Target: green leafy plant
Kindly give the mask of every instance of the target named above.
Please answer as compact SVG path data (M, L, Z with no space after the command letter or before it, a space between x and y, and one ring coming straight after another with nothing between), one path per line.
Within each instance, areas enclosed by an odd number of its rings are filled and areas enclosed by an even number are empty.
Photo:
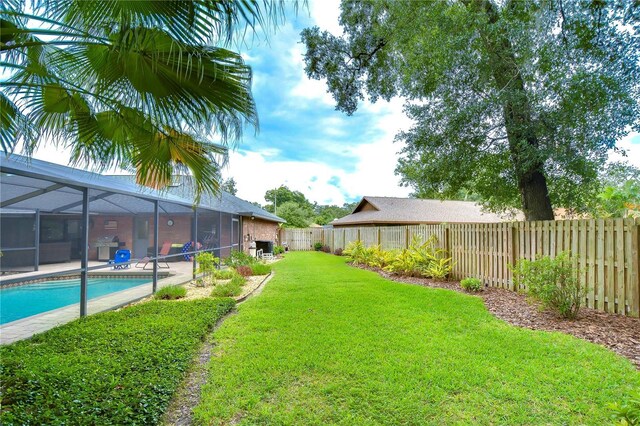
M616 402L609 406L613 413L612 418L616 423L614 424L621 426L640 426L640 391L638 391L627 400L621 403Z
M344 250L344 255L347 256L347 260L355 265L362 263L363 257L362 257L365 249L364 244L359 240L355 240L357 241L350 242Z
M213 272L213 276L217 279L222 280L227 280L231 279L234 275L235 274L234 270L230 269L225 269L221 270L217 270Z
M4 425L79 425L145 425L158 424L176 390L181 384L203 340L219 319L236 305L232 299L199 299L175 303L152 301L109 312L98 314L60 326L27 340L0 347L0 381L2 385L2 409L0 413L0 423Z
M482 282L480 279L473 277L469 277L464 279L460 282L462 288L467 291L476 292L481 291L483 287Z
M321 242L318 242L314 243L313 247L315 251L320 251L322 249L323 245Z
M533 261L521 259L511 268L514 274L514 282L521 291L525 291L528 295L542 303L543 308L554 310L563 317L571 319L576 318L586 293L586 288L582 287L578 278L578 271L573 266L574 262L567 252L561 252L554 258L547 256L539 257Z
M251 265L251 275L266 275L270 273L271 271L271 266L266 264L258 263Z
M220 260L219 258L208 252L204 252L196 255L196 261L198 264L197 273L202 273L204 282L203 284L207 283L212 284L213 274Z
M275 245L273 249L273 254L275 255L279 255L284 253L285 251L284 247L279 245Z
M257 262L256 258L248 254L241 251L236 250L232 250L229 256L222 262L226 265L230 267L235 268L242 265L247 266L253 264Z
M178 285L167 286L162 288L155 293L154 298L160 300L173 300L182 298L186 296L187 291L185 287Z
M234 274L230 281L227 283L219 284L214 287L211 293L211 297L231 297L239 295L242 291L242 287L246 282L245 278L238 274Z

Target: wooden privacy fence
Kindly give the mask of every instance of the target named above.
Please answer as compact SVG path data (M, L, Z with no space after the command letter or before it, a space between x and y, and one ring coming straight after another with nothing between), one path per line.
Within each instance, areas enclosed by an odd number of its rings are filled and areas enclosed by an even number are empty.
M406 249L414 236L420 236L424 240L432 235L437 237L439 247L447 251L454 263L451 277L458 279L472 276L482 279L486 285L514 290L513 275L508 266L514 264L519 259L533 259L542 255L556 256L559 252L568 251L573 255L581 284L587 288L585 305L601 311L640 317L640 219L604 219L495 223L423 225L375 227L284 229L280 241L286 242L290 250L312 250L314 243L319 242L330 247L332 251L338 248L344 248L351 242L360 240L367 246L379 245L383 250Z

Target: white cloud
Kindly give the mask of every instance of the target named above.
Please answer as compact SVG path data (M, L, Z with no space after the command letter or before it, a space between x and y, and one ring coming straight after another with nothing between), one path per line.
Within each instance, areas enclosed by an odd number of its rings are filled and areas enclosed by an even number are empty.
M310 14L315 24L322 30L326 30L336 36L342 34L342 29L339 24L340 8L340 0L314 0L309 3Z
M620 154L613 151L614 150L609 151L609 161L626 161L635 166L636 167L640 168L640 142L632 143L633 139L640 141L640 133L631 133L619 141L616 146L626 151L626 157Z

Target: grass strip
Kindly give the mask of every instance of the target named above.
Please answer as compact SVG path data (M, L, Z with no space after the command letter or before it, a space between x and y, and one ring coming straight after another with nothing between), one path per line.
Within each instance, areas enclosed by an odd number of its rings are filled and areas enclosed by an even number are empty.
M235 306L233 299L201 299L190 301L153 301L120 310L94 315L56 328L27 340L0 348L0 373L2 404L0 423L4 425L52 424L91 425L157 424L166 409L174 392L180 384L204 338L220 318Z
M480 298L450 291L392 282L370 272L346 266L343 258L320 253L293 252L274 265L276 274L259 297L250 299L238 307L238 314L231 317L213 333L217 343L209 365L209 377L194 415L198 424L337 424L360 425L383 424L492 424L511 425L534 424L609 424L611 412L606 406L611 402L625 400L640 383L640 375L629 361L604 348L561 333L541 332L513 327L493 317L485 308Z

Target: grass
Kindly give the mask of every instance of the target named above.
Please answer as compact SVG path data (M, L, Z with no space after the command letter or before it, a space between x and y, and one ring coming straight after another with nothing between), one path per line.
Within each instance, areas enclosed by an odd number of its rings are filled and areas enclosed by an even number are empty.
M0 348L0 381L2 385L2 410L0 414L0 424L6 425L43 424L81 424L92 425L157 424L182 380L205 336L222 316L236 305L232 299L202 299L178 303L174 302L153 301L120 310L96 315L61 326L27 340Z
M270 265L261 263L257 263L250 265L250 266L252 273L251 275L266 275L270 273L272 269Z
M234 274L231 279L228 283L223 283L215 285L211 293L211 297L229 297L238 296L242 291L242 286L246 283L246 279L240 275Z
M201 424L503 424L608 424L611 413L607 407L608 403L625 399L640 385L640 375L629 361L601 347L564 334L534 331L512 327L489 314L479 298L445 290L426 288L388 281L371 272L349 267L342 258L321 253L296 252L274 265L275 275L259 297L251 299L238 307L238 315L228 318L214 334L217 344L209 366L208 382L203 389L201 402L195 409L196 421Z
M184 286L176 285L172 285L168 286L162 288L155 293L154 298L158 300L174 300L186 297L187 291Z

